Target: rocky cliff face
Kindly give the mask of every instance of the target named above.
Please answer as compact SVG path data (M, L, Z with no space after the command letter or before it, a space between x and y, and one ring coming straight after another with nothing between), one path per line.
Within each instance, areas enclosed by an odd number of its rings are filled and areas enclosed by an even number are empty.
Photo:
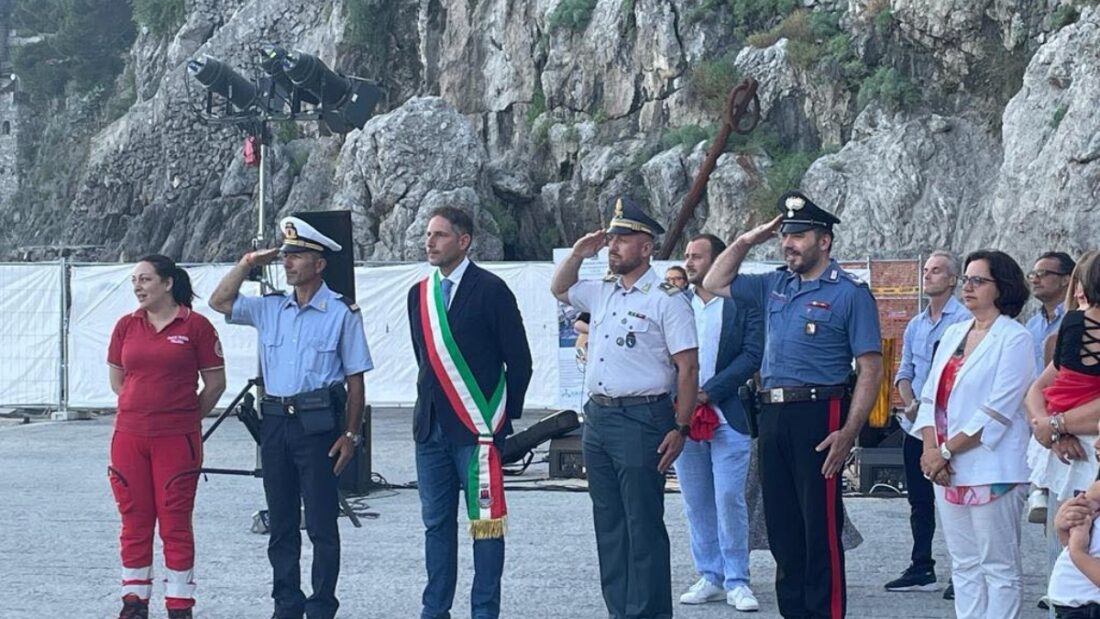
M844 255L906 255L941 247L962 251L992 244L1026 258L1048 247L1076 251L1095 245L1100 116L1100 12L1085 3L1054 0L806 0L800 3L699 0L352 0L324 3L303 0L194 0L179 28L163 36L143 29L127 55L127 68L113 88L121 92L131 80L134 100L116 120L81 95L26 106L38 139L22 146L22 187L16 199L0 205L9 255L28 245L77 245L79 258L117 259L157 250L184 260L226 260L238 256L256 231L257 169L243 166L240 131L201 118L202 88L185 72L186 61L207 53L251 74L261 42L314 52L339 72L379 80L389 95L372 121L346 135L322 135L315 123L276 123L269 157L267 236L280 215L299 210L346 209L352 211L358 259L418 260L427 211L444 203L467 207L480 223L476 253L481 258L549 259L551 249L607 222L610 196L629 191L667 221L676 215L719 122L724 94L745 75L760 80L761 126L750 136L730 140L688 230L730 235L766 215L776 194L798 185L842 218L838 241Z

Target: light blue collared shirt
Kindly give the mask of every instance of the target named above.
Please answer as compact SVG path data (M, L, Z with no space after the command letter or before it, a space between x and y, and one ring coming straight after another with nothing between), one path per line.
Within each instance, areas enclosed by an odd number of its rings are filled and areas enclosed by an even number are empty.
M1057 332L1065 312L1064 305L1060 303L1056 306L1053 317L1048 320L1042 307L1027 321L1026 326L1033 339L1036 368L1040 374L1046 366L1043 360L1043 344L1050 335Z
M448 279L453 283L450 295L445 309L449 309L455 297L462 278L470 263L469 257L465 257L450 275L444 276L440 270L440 279Z
M250 325L257 328L262 350L261 361L266 393L273 396L286 397L344 382L346 376L362 373L373 368L360 312L350 310L340 297L323 283L305 306L300 307L293 294L275 294L258 297L238 295L226 322L233 324Z
M970 319L972 314L953 296L947 301L938 320L932 321L929 307L922 311L907 324L903 338L902 357L895 375L894 384L898 384L902 380L910 380L915 398L919 401L923 386L930 373L935 345L942 337L945 331L950 325Z

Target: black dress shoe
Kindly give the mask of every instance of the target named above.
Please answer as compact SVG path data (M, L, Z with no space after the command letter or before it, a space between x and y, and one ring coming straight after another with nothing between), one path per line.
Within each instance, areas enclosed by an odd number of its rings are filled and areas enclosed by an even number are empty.
M948 587L944 590L943 599L948 600L955 600L955 595L953 585L953 583L949 583Z

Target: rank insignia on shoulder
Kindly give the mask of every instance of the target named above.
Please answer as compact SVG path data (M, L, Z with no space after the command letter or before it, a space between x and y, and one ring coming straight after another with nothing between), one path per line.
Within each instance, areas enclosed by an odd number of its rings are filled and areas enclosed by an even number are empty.
M281 290L278 290L266 293L262 296L267 297L274 297L272 296L285 297L287 292Z
M858 286L868 286L867 282L861 279L858 275L845 271L843 273L848 280L852 282Z
M618 277L617 275L610 273L604 277L602 281L607 282L613 282L617 281Z
M670 296L674 296L683 292L680 288L674 285L667 282L662 282L659 286L660 289Z
M342 301L348 307L350 311L355 312L360 312L360 307L354 302L356 301L340 295L339 300Z

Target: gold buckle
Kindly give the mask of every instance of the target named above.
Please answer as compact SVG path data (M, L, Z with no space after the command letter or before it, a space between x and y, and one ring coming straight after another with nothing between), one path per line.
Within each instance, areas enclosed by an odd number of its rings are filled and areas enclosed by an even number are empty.
M784 399L783 388L774 388L769 390L769 397L770 403L783 403Z

